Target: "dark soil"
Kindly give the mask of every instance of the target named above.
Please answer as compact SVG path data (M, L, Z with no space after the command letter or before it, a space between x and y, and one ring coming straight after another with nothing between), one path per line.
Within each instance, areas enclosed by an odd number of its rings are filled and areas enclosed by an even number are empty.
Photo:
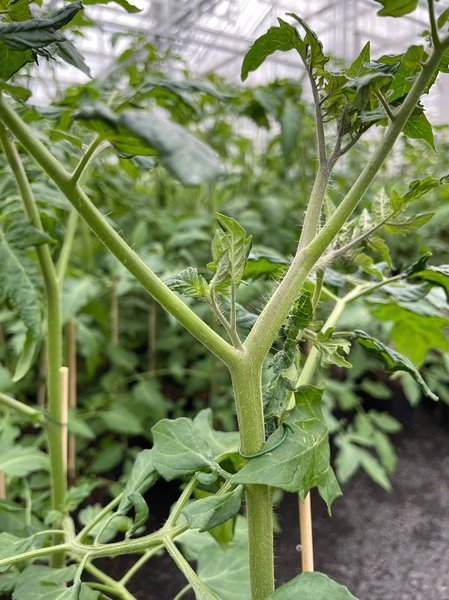
M356 475L346 487L343 497L334 503L332 519L328 517L323 502L313 497L315 557L316 568L346 585L359 600L449 600L449 430L429 413L419 409L410 417L403 432L395 437L399 460L397 472L392 478L393 492L388 494L371 481L363 472ZM173 566L169 557L162 556L152 560L131 580L130 591L140 600L171 600L185 584L183 577ZM300 570L300 555L297 549L297 497L287 493L277 511L281 532L276 537L276 573L278 585L294 577ZM125 556L120 562L105 561L102 566L116 577L137 559ZM161 497L161 507L168 501ZM153 495L152 509L155 510ZM194 596L184 596L189 600Z

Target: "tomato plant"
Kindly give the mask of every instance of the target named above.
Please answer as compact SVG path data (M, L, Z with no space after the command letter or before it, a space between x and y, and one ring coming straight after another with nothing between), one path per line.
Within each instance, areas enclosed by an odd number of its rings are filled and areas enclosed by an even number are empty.
M54 598L133 598L126 586L133 574L155 554L165 549L189 582L178 598L191 588L198 598L286 599L296 596L353 599L348 589L313 569L309 490L316 487L329 508L341 492L331 465L323 386L317 384L319 366L351 367L347 354L355 342L382 361L386 370L407 372L423 394L436 399L417 368L431 347L446 351L447 302L438 291L449 289L447 265L430 265L428 254L394 273L389 251L381 232L392 234L414 231L429 221L431 214L412 211L416 200L447 185L447 177L414 179L405 190L380 191L369 205L355 213L401 133L434 147L433 132L420 103L440 72L447 72L449 59L448 10L437 16L431 0L426 45L413 45L402 54L371 59L369 42L346 70L335 71L315 34L299 16L290 14L253 43L242 63L243 80L275 51L295 51L307 72L314 101L318 164L312 190L304 212L296 253L291 260L251 250L253 237L232 216L216 211L217 228L211 243L211 261L160 278L140 255L92 200L88 174L104 151L120 157L123 172L153 168L158 163L182 185L206 191L226 176L224 159L185 127L190 106L183 94L194 91L226 101L214 87L196 83L147 80L145 69L133 72L134 87L87 84L56 106L57 128L50 127L51 117L27 106L29 90L8 81L32 60L58 56L87 73L86 61L60 31L83 9L77 1L45 17L33 17L26 1L7 5L0 28L1 78L0 141L19 193L4 211L0 236L0 260L3 281L2 300L19 320L16 341L21 350L13 378L18 383L33 363L43 338L45 342L47 398L44 409L0 392L1 406L21 415L44 431L47 453L32 443L13 450L8 442L19 434L13 425L3 431L2 442L7 449L0 462L0 470L13 479L45 469L48 454L51 488L50 507L44 522L31 520L29 508L25 525L1 535L0 568L15 567L1 578L16 597L47 597L49 585ZM138 452L123 489L107 506L85 508L77 531L72 513L92 489L91 484L68 486L68 410L67 369L63 365L63 324L75 310L82 288L74 286L63 304L62 288L79 225L79 215L121 267L119 274L111 268L110 361L127 366L130 355L118 345L117 305L119 276L126 270L154 300L225 367L232 384L239 432L215 431L210 408L192 418L160 419L152 428L153 447ZM375 411L359 412L350 433L339 438L338 466L342 479L359 464L387 489L387 472L394 466L387 434L397 424ZM273 487L298 494L300 503L303 573L274 591L272 501ZM385 131L337 205L325 197L339 159L356 152L361 140L374 125ZM184 481L182 492L161 529L145 535L141 532L150 512L143 495L159 479ZM393 348L362 328L337 329L347 307L360 304L380 321L392 322ZM262 274L279 279L255 315L241 305L243 284ZM142 554L126 575L117 582L93 564L96 558ZM381 16L400 17L416 9L415 1L382 0ZM139 417L132 421L121 402L104 423L120 431L120 413L139 430ZM358 269L337 273L329 266L346 255ZM298 148L284 136L285 166ZM279 86L282 101L276 106L292 108L292 94ZM28 265L34 248L39 270ZM367 447L375 448L382 464L377 463ZM418 340L411 349L405 330ZM140 108L144 101L153 101L152 111ZM122 540L110 541L118 531L126 531ZM169 119L160 108L175 107ZM50 566L32 562L48 556ZM238 515L244 498L246 520ZM82 581L84 570L96 581ZM185 557L198 561L196 572ZM98 180L96 194L106 190ZM53 201L53 213L44 205Z

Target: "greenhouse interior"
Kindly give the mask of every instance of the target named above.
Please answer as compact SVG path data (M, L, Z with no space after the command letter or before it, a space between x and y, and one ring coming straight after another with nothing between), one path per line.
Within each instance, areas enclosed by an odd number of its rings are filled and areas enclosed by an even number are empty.
M0 600L449 600L449 0L0 0Z

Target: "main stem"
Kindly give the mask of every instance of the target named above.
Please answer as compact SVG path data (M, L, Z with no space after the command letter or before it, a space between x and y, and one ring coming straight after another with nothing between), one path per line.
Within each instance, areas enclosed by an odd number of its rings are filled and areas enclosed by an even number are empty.
M51 474L51 496L53 509L60 510L63 504L67 486L64 464L63 447L63 436L60 373L60 368L62 364L62 336L60 291L57 275L48 246L44 244L36 248L40 268L43 276L46 296L47 320L47 334L46 338L47 358L48 421L46 427ZM8 162L16 180L24 205L27 216L35 227L43 232L43 227L31 187L21 160L16 148L3 124L0 122L0 137ZM54 554L52 558L52 567L62 566L64 562L63 554ZM56 533L54 537L54 545L62 542L61 534Z
M272 494L269 486L259 485L247 485L246 490L246 509L248 525L249 559L251 591L251 600L265 600L274 589L273 527L272 516ZM254 363L249 356L244 354L239 365L231 369L231 374L236 403L240 435L240 446L243 453L248 454L254 454L261 449L265 441L265 434L262 396L261 375L262 371L261 366Z

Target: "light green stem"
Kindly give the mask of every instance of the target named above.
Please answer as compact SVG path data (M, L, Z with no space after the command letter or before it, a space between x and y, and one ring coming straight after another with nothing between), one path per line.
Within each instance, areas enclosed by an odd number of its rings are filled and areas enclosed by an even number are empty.
M38 410L4 393L0 392L0 403L9 408L13 410L22 414L31 420L38 423L43 426L46 426L47 422L44 415Z
M104 584L108 587L110 592L114 593L117 597L123 600L136 600L134 596L128 591L122 582L118 582L105 574L105 573L96 567L91 563L87 562L85 566L86 570L92 574L96 579Z
M273 528L272 513L272 494L269 486L257 485L249 485L245 487L246 509L248 524L249 558L250 570L251 596L252 600L265 600L274 588ZM265 441L265 432L262 397L261 376L261 367L253 364L250 356L246 355L237 368L231 369L232 382L235 396L240 435L240 448L244 454L254 454L261 449Z
M62 364L62 336L60 292L55 267L47 244L37 246L36 250L45 285L47 316L47 370L48 412L49 418L46 427L51 472L52 494L52 507L56 510L61 510L67 488L67 484L64 464L62 414L60 376L60 368ZM35 199L22 162L16 148L4 126L0 122L0 137L7 160L14 175L20 192L27 215L35 228L44 231ZM64 561L63 555L52 555L52 567L62 566ZM62 541L60 534L55 534L53 543L57 544Z
M59 255L56 268L59 285L62 286L69 261L79 219L79 216L75 209L72 208L68 220L63 244Z
M198 576L170 538L165 541L165 546L168 552L179 569L184 575L194 590L198 598L206 600L220 600Z

